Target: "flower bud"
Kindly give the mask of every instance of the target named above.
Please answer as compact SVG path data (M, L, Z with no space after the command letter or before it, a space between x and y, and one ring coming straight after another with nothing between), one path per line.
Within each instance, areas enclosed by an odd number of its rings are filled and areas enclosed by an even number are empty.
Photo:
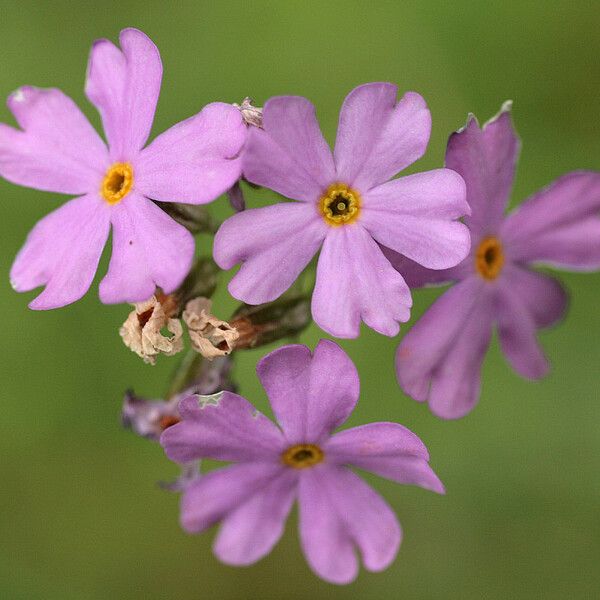
M255 348L287 337L293 337L305 329L311 322L310 300L306 296L297 295L293 296L283 296L273 302L256 306L243 305L236 311L229 324L236 329L239 335L236 345L237 349Z

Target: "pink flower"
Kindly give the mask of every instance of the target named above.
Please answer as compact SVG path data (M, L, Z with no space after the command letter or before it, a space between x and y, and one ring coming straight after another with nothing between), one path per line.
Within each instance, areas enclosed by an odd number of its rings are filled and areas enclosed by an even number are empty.
M560 320L567 306L567 295L558 281L533 269L538 264L577 270L600 269L600 173L582 171L567 174L533 196L508 215L504 215L515 173L520 143L512 126L508 102L499 115L480 128L474 116L470 117L465 128L449 137L446 164L461 174L467 185L467 198L473 212L466 220L473 242L472 253L456 268L436 272L428 271L392 252L386 253L393 264L405 274L411 287L433 283L453 282L453 286L432 305L400 343L396 358L397 377L403 390L418 401L427 401L433 413L443 418L459 418L471 411L479 399L481 366L496 326L501 349L514 370L526 378L539 379L547 373L549 365L536 339L537 329L549 327Z
M198 533L221 521L221 527L214 544L214 552L222 562L234 565L249 565L269 553L282 534L287 517L295 500L299 503L299 530L303 550L312 569L325 580L336 583L348 583L357 576L358 566L355 548L359 550L366 568L372 571L384 570L395 559L401 539L401 530L393 511L380 496L348 467L352 465L400 483L416 485L443 494L443 485L429 466L427 449L417 436L399 424L382 422L369 424L332 434L348 417L356 405L359 394L359 379L355 366L341 348L331 341L321 340L313 354L303 345L289 345L272 352L260 361L257 371L281 430L242 397L226 391L219 397L188 396L178 405L182 421L162 432L161 443L170 459L184 464L202 457L237 463L211 472L187 486L182 501L181 524L187 532Z
M50 309L70 304L83 296L91 284L112 225L113 250L108 272L100 284L100 298L104 303L139 302L151 297L157 285L168 293L180 284L190 267L194 251L193 237L149 199L198 204L210 202L231 187L241 174L240 153L247 132L238 109L220 102L207 105L199 114L170 128L144 149L151 127L160 89L162 67L158 49L146 35L136 29L124 29L120 36L121 50L107 40L98 40L91 49L85 93L101 114L109 149L74 103L58 89L20 88L9 97L8 104L22 131L0 123L0 175L14 183L53 192L79 196L42 219L30 233L11 270L11 282L17 291L27 291L43 285L46 289L29 304L32 309Z
M231 295L252 305L272 301L286 291L321 248L312 303L313 318L322 329L338 337L357 337L361 319L374 330L393 337L399 331L398 322L408 321L412 302L407 284L382 253L378 243L394 249L429 268L442 269L456 265L467 255L470 245L468 229L456 219L469 213L463 181L453 170L441 169L387 181L422 156L428 143L432 117L420 95L410 92L396 103L397 87L384 82L359 86L348 95L341 110L337 140L333 156L319 129L313 105L305 98L288 96L270 98L263 110L263 130L252 127L244 155L244 176L250 181L298 201L239 212L224 223L215 237L214 258L221 268L229 269L241 261L242 266L229 285Z

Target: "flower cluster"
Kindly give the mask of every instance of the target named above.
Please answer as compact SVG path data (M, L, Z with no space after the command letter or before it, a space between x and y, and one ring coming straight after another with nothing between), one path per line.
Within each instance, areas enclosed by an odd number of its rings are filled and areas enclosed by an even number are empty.
M102 302L135 305L119 332L125 344L147 363L185 350L165 400L147 401L128 392L123 407L123 422L135 432L162 445L168 457L183 466L182 476L168 487L182 492L181 525L187 532L198 533L220 521L213 552L226 564L249 565L266 555L281 537L291 506L298 501L301 547L313 571L328 582L348 583L358 575L357 549L367 570L380 571L393 563L401 540L401 529L390 506L350 468L360 468L399 483L414 485L442 494L445 488L431 468L426 447L414 433L394 422L373 423L336 432L353 410L359 398L359 374L347 354L333 341L321 340L313 351L300 344L283 345L260 360L256 370L271 403L277 426L237 393L231 369L237 352L295 337L313 321L325 332L339 338L358 338L361 324L392 338L410 318L412 289L431 284L452 283L398 343L395 372L402 390L443 419L456 419L471 411L480 397L482 363L495 327L501 348L512 367L525 378L538 379L548 372L548 363L536 339L537 331L557 323L565 313L568 296L558 280L537 270L538 265L582 271L600 270L600 173L580 171L566 174L505 216L520 149L507 102L496 117L481 127L474 116L449 139L444 168L396 177L426 153L432 118L423 97L411 91L401 97L392 83L369 83L352 90L343 103L333 152L321 134L312 103L298 96L271 97L260 109L247 97L241 104L214 102L147 143L160 90L162 67L158 49L143 32L126 28L117 46L105 39L93 43L84 91L101 116L106 142L96 132L73 102L59 90L23 86L7 100L19 128L0 124L0 176L16 184L76 197L35 224L11 269L11 283L19 293L44 287L29 306L37 311L62 307L79 300L89 289L111 230L112 256L98 293ZM218 273L240 264L227 289L241 304L226 321L211 314ZM247 184L269 188L286 198L270 206L247 208L243 190ZM204 206L226 193L235 214L218 224ZM213 255L194 258L196 233L214 234ZM234 464L202 474L198 466L205 457Z

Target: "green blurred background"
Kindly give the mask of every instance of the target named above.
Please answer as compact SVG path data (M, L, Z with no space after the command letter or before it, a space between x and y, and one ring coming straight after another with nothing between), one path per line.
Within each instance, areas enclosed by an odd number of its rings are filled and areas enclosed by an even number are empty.
M64 199L0 182L2 202L0 291L4 316L0 432L0 598L79 600L185 598L235 599L402 598L418 599L597 598L600 584L600 407L598 388L600 356L600 275L560 275L573 294L569 315L560 327L541 336L554 368L544 382L528 383L511 372L494 343L485 364L482 400L474 412L459 422L442 422L398 390L392 369L396 341L365 330L359 339L342 343L356 362L362 379L362 399L351 421L398 420L418 433L430 447L432 464L448 487L447 497L370 478L396 510L404 528L404 542L395 564L383 574L364 573L349 587L328 586L311 574L300 552L294 515L281 542L270 556L251 568L236 569L219 564L210 551L213 533L189 537L178 528L178 497L160 490L154 482L176 475L159 447L120 429L121 394L128 386L149 397L161 397L176 359L163 358L155 367L145 365L122 345L117 331L129 308L100 305L95 285L83 301L60 310L36 314L25 307L34 294L16 295L7 283L10 264L33 224ZM442 165L447 134L463 124L469 110L487 121L507 98L514 99L514 118L524 143L513 203L571 169L600 167L600 12L598 2L364 2L142 2L2 2L0 6L0 96L5 96L22 84L59 87L76 100L97 126L99 120L82 93L89 45L98 37L116 39L121 28L135 25L149 34L161 50L165 75L153 133L160 132L214 100L233 102L251 94L259 104L273 94L301 94L315 101L327 137L333 141L339 106L348 90L365 81L389 80L425 96L434 117L429 153L414 169L422 170ZM269 348L239 354L235 372L243 393L268 413L267 401L253 373L257 361ZM221 288L215 305L219 315L226 317L236 305ZM439 291L416 292L416 318ZM313 326L300 340L313 346L322 334ZM251 192L249 204L273 200L268 193ZM223 198L212 209L222 218L231 212ZM1 107L0 120L13 123L7 108ZM201 239L200 249L209 252L209 239Z

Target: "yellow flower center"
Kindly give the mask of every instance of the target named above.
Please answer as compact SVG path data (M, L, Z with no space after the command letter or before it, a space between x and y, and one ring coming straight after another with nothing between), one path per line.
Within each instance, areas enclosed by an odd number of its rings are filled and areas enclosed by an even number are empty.
M504 264L504 255L501 242L492 235L483 239L477 249L475 257L475 265L478 272L485 280L494 280L499 276Z
M331 226L338 226L354 222L358 218L360 211L360 194L345 184L337 183L330 186L324 195L320 198L319 207L321 213L326 223Z
M128 163L114 163L108 170L103 180L101 188L101 194L108 204L114 205L119 202L131 191L133 184L133 171L132 166Z
M311 467L323 461L324 457L324 454L320 447L312 444L297 444L286 449L282 454L282 459L283 463L293 468L300 469Z

